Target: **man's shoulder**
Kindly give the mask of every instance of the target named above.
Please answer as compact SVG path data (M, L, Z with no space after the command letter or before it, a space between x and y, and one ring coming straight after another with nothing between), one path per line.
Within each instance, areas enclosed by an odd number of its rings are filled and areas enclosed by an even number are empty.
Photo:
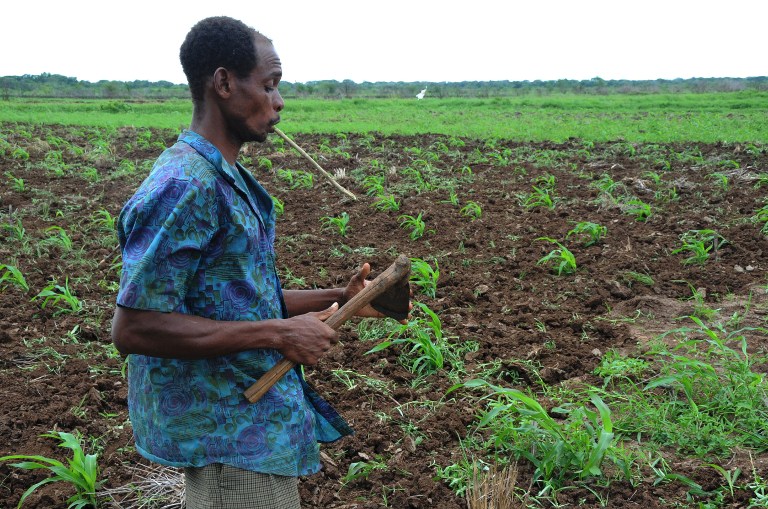
M161 180L172 178L179 180L199 180L203 182L210 181L216 177L217 172L215 166L192 147L188 144L182 141L177 141L175 144L165 150L158 158L150 175Z
M131 208L133 204L140 203L150 200L155 201L161 196L166 196L169 203L174 202L172 198L190 192L204 196L212 196L216 194L218 173L212 164L186 143L180 141L165 150L156 160L150 172L126 204L126 208Z

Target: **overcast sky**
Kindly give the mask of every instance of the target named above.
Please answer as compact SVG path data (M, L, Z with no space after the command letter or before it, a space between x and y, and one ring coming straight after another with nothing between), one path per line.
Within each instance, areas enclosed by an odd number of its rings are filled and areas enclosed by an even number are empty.
M186 83L178 58L178 48L192 24L210 15L226 15L238 18L271 38L283 63L284 80L294 82L325 80L432 82L454 81L586 79L666 79L700 77L743 77L768 75L768 38L766 34L767 0L556 0L460 1L456 2L417 0L247 0L170 2L165 0L101 1L57 1L4 0L0 13L0 76L48 73L65 75L87 81L112 80L143 80Z

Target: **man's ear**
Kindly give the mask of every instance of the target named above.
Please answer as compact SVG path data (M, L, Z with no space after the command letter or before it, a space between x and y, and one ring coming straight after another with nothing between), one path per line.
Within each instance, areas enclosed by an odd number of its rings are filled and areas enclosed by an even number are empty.
M231 80L232 76L226 68L220 67L214 71L213 78L213 87L216 94L223 98L228 98L231 93Z

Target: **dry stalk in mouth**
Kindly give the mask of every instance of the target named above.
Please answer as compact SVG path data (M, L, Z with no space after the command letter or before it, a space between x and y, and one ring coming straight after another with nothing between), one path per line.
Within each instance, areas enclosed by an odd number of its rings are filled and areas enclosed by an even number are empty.
M299 146L279 129L275 127L273 131L287 142L304 157L311 162L314 167L324 176L340 191L348 197L356 201L357 199L354 194L342 186L325 170L308 154Z

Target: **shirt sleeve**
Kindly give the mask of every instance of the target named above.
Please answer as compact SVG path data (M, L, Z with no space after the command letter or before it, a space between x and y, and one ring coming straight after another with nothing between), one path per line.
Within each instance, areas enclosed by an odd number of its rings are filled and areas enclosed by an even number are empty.
M199 180L170 177L131 199L120 215L118 235L122 249L123 264L117 304L124 307L165 312L185 311L184 299L190 286L196 284L197 275L201 257L213 240L217 231L217 201L214 186L204 186Z

